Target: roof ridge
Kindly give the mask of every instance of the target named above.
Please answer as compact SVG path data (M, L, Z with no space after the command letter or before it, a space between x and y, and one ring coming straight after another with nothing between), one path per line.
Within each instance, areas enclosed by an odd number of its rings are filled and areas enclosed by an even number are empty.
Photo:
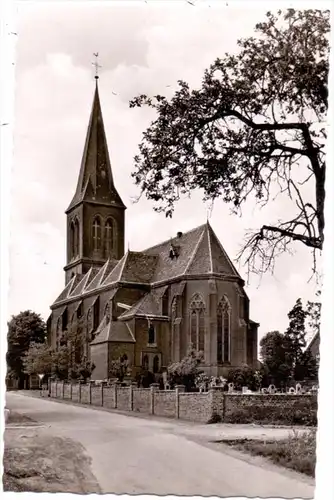
M182 274L184 275L188 273L187 272L191 265L194 260L195 257L200 244L203 240L204 239L205 229L204 229L199 238L194 249L194 250L184 271Z
M240 275L235 266L229 257L226 251L222 245L219 239L216 235L212 227L209 224L209 230L210 230L213 237L215 237L216 240L220 249L230 265L232 269L232 270L236 275L238 277L241 279L242 279Z
M210 267L210 272L212 275L213 271L213 260L211 244L210 233L209 228L211 227L209 223L209 221L207 221L207 231L208 245L209 249Z
M177 236L173 237L175 238L170 238L165 240L150 247L148 247L141 252L144 253L149 250L153 250L155 248L163 245L168 243L177 238ZM200 225L195 227L183 233L182 232L182 236L185 236L205 226L207 224L202 224Z

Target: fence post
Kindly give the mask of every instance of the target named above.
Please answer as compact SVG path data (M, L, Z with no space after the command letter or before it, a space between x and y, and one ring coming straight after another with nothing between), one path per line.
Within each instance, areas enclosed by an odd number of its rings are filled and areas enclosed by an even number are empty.
M117 409L117 383L115 383L114 386L114 409Z
M58 382L58 380L56 380L55 387L55 395L56 399L58 396L57 388Z
M70 398L72 401L72 381L70 381Z
M179 419L179 415L180 411L179 412L180 402L180 398L179 396L180 392L185 392L185 386L183 385L177 385L175 386L176 396L176 418Z
M81 403L81 381L79 380L78 382L79 386L78 390L79 388L79 403Z
M132 384L130 384L129 389L129 411L133 411L133 388Z
M89 403L91 406L92 402L92 383L93 382L89 381Z
M154 392L159 389L159 384L155 383L154 383L150 385L151 393L151 414L154 415Z
M175 395L176 409L175 407L176 413L176 419L179 419L179 389L177 386L175 389Z
M64 387L65 383L63 379L62 386L62 399L64 399Z
M104 383L102 380L101 385L101 405L103 408L104 404Z

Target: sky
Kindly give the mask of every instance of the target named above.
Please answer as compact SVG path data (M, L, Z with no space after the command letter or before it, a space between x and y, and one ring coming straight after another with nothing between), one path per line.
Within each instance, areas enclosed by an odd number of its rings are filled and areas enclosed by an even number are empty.
M171 97L179 79L185 80L193 87L199 86L204 71L217 57L236 50L236 39L252 35L255 24L265 19L265 1L259 7L250 2L234 6L235 2L198 2L195 7L184 1L154 2L137 1L96 4L72 2L54 4L21 2L17 8L17 36L16 50L14 142L11 182L10 282L8 304L8 317L27 309L35 310L46 319L50 312L49 307L62 290L65 282L66 218L64 213L75 191L94 90L93 52L99 52L100 76L99 85L101 102L115 184L126 206L126 246L133 250L140 250L204 223L208 213L208 205L202 204L200 192L178 203L172 220L153 211L153 205L142 197L136 205L132 201L139 193L131 177L134 164L133 160L143 133L155 116L151 109L129 109L129 100L139 94L161 94ZM271 330L285 331L288 324L287 314L299 296L305 301L313 299L318 286L314 280L310 281L312 261L310 251L300 244L295 247L295 255L283 255L277 262L274 275L250 276L246 291L250 299L251 318L260 323L259 336ZM288 213L287 203L283 199L261 210L249 201L244 207L242 217L231 215L227 206L217 200L210 216L210 223L230 257L233 261L241 247L246 229L259 227L264 223L273 223ZM236 265L241 275L247 280L246 267Z

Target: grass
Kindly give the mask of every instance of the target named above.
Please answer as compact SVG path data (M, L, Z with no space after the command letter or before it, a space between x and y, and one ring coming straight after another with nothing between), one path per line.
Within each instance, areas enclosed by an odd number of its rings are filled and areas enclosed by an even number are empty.
M78 443L70 439L50 435L47 430L35 427L36 422L28 417L12 412L6 425L3 464L3 488L5 492L46 492L53 493L62 492L87 494L92 493L100 493L100 489L90 469L90 458L86 455L83 447ZM20 427L14 424L24 425L24 430Z
M316 453L316 431L314 430L305 433L294 432L285 440L265 441L255 440L248 440L224 441L224 443L238 450L247 452L253 455L259 455L269 459L276 464L310 476L315 477Z

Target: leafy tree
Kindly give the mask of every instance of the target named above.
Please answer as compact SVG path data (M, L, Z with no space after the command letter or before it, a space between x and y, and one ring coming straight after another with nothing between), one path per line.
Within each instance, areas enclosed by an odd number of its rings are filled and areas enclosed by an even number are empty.
M318 366L317 361L310 350L306 349L303 352L297 365L296 366L294 376L295 380L303 381L304 380L311 380L318 381Z
M169 377L170 382L172 386L178 384L185 385L187 391L189 391L196 386L195 382L200 373L203 371L200 366L203 359L203 353L195 351L193 347L194 346L190 346L185 357L181 361L173 363L168 366L167 370Z
M7 336L8 344L8 348L6 357L8 370L9 369L11 374L16 376L19 380L19 388L23 388L25 376L23 368L23 359L28 350L31 343L44 343L46 340L46 325L40 315L32 311L28 310L15 315L14 315L8 323L8 332Z
M35 374L39 374L50 375L52 370L52 365L53 361L52 354L52 350L47 343L40 343L32 342L29 347L23 358L23 367L24 373L27 373L29 375Z
M277 331L268 332L260 341L260 355L262 359L264 372L267 376L267 381L270 383L274 383L277 387L287 383L292 374L291 364L288 358L288 353L290 352L289 339L283 334Z
M308 301L307 304L307 309L306 307L308 325L312 333L312 337L317 334L319 335L320 333L321 308L321 302L319 301ZM320 290L316 292L316 296L319 297L321 296L321 292Z
M236 390L240 390L244 387L248 387L251 391L256 389L256 381L254 377L254 370L247 365L244 365L238 368L234 368L229 370L227 380L233 383Z
M124 378L128 374L129 370L129 366L128 359L121 356L120 358L116 360L112 360L109 372L111 377L116 377L119 382L123 382Z
M70 353L67 345L62 344L57 350L53 351L52 358L52 375L56 378L62 380L66 380L69 378L70 360Z
M298 242L312 249L315 264L317 251L322 249L324 237L325 170L324 143L327 137L324 125L328 106L329 32L329 11L288 9L275 14L268 12L266 20L255 27L256 36L238 41L239 52L216 60L204 73L201 88L192 90L186 82L178 81L178 89L170 100L160 95L153 97L142 95L130 100L130 107L148 106L154 109L158 116L144 133L135 161L134 180L146 197L156 203L155 209L172 216L175 204L180 198L198 188L203 191L205 201L221 198L238 214L245 200L255 200L263 206L281 196L289 197L290 216L285 220L271 221L249 234L239 256L244 258L250 271L264 272L273 268L276 256L293 248L293 242Z

